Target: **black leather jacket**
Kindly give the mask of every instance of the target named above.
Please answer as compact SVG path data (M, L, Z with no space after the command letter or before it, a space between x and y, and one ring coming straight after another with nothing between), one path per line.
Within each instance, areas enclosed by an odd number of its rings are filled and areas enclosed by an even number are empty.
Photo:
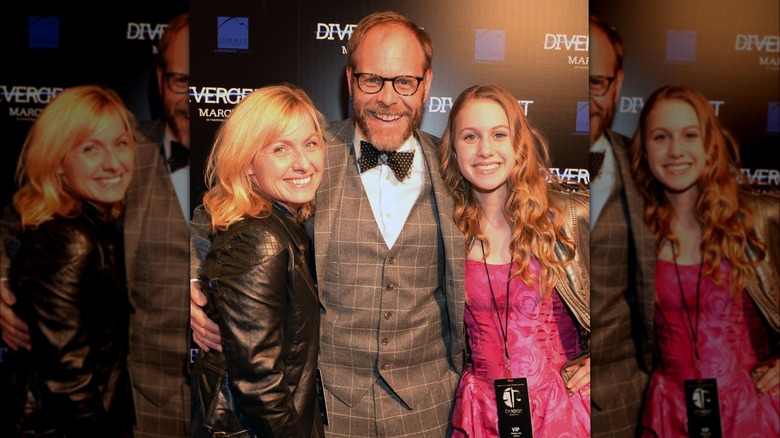
M32 350L14 352L15 378L22 398L16 405L19 430L29 436L132 436L133 401L127 365L129 320L132 309L127 293L124 266L122 233L116 222L106 222L94 207L85 204L83 213L75 218L57 217L18 235L19 245L13 256L9 270L10 285L17 298L14 310L29 325Z
M194 436L212 436L313 437L324 435L316 394L315 381L319 343L320 312L313 265L310 260L313 249L306 231L281 207L276 204L268 218L246 218L217 233L200 270L200 280L209 303L203 310L220 326L224 353L200 350L193 368L193 397L196 408L193 418ZM193 226L206 226L200 220L207 221L201 205L193 220Z

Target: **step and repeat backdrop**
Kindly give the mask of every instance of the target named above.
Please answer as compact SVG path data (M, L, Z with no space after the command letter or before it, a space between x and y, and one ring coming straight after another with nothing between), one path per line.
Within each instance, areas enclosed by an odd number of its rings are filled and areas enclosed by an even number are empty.
M2 189L2 206L8 204L15 186L13 178L16 161L28 129L45 105L59 92L70 86L92 83L102 83L116 90L139 120L153 120L161 116L161 105L155 76L156 45L169 20L178 14L187 10L189 5L188 0L134 0L118 3L87 1L63 2L46 1L20 2L14 8L4 11L0 35L4 60L0 72L0 127L3 133L0 185Z
M194 0L190 3L192 17L191 40L191 120L193 159L193 199L199 199L205 187L200 175L216 129L242 97L256 88L278 82L292 82L303 88L329 120L341 120L351 116L345 70L347 42L356 23L368 13L383 10L394 10L412 19L431 35L434 46L432 91L425 105L422 129L437 136L442 135L452 103L462 90L474 84L491 82L506 86L521 103L531 123L544 132L550 142L553 156L553 171L565 179L587 183L588 115L588 44L587 3L581 0L544 1L487 0L478 2L466 0L414 1L308 1L260 2L253 0L212 1Z
M201 171L217 129L238 102L255 88L279 82L292 82L306 90L329 121L351 117L345 74L346 44L356 23L364 16L378 10L394 10L408 16L427 30L434 40L433 86L425 107L422 130L441 136L453 102L462 90L476 83L497 83L510 89L522 106L531 123L545 134L551 145L554 173L565 180L587 183L588 109L588 44L587 3L580 0L547 1L543 0L429 1L326 1L306 0L271 2L252 0L208 1L165 1L135 0L111 4L92 1L20 3L5 13L0 36L5 61L0 69L0 127L4 135L0 173L1 207L7 206L16 187L14 180L16 162L29 127L47 103L64 90L75 85L101 83L117 91L140 121L158 120L163 112L155 75L156 46L170 19L182 12L190 11L190 55L191 179L190 208L198 205L205 187ZM0 395L0 436L11 424L8 391ZM9 349L0 340L0 384L7 389Z
M776 0L752 0L741 2L725 0L706 1L698 0L660 0L652 2L628 2L616 0L590 0L590 13L601 17L621 34L625 45L624 69L625 75L622 92L617 105L613 129L628 136L633 136L644 100L656 89L666 84L683 83L699 89L710 101L722 125L736 136L740 143L743 162L743 173L750 178L752 184L780 186L780 49L780 3Z
M187 0L133 0L124 2L75 1L71 2L37 1L16 2L12 8L4 8L0 37L3 59L0 69L0 130L3 134L0 168L0 209L8 205L15 190L14 175L18 156L29 127L47 103L60 92L75 85L100 83L115 89L140 121L153 120L161 117L161 102L155 76L156 46L170 19L189 9ZM11 417L16 411L8 405L11 385L7 382L9 349L0 339L0 436L13 436Z

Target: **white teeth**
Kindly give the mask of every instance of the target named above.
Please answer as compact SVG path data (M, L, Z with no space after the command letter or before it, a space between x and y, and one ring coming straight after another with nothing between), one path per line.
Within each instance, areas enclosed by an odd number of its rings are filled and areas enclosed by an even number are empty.
M682 164L671 164L666 166L666 169L672 172L680 172L686 170L690 167L690 164L684 163L680 163Z
M491 164L478 164L474 166L476 168L480 170L490 170L498 168L500 165L497 163L493 163Z
M311 177L306 177L308 178L296 179L291 179L288 181L292 184L297 185L304 185L310 183L312 179Z
M392 115L374 114L376 118L388 122L397 120L401 118L401 116L399 115Z
M117 184L121 181L121 177L119 176L115 176L117 177L110 178L106 178L98 179L98 181L107 186L112 186Z

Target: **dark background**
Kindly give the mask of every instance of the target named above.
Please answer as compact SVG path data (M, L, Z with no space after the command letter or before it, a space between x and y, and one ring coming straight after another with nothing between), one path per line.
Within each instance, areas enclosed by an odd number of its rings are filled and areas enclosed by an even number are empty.
M699 89L716 106L721 124L735 135L740 142L743 161L743 172L755 177L752 183L780 186L780 87L780 3L776 0L752 0L739 2L726 0L659 0L651 2L628 2L616 0L590 0L590 13L601 16L622 35L625 45L624 69L625 75L621 99L616 109L614 129L630 137L634 133L642 103L653 91L666 84L683 83Z
M546 1L485 0L478 2L462 0L448 1L313 1L259 2L255 0L236 0L228 2L192 0L191 55L192 87L198 98L191 97L192 162L193 205L198 203L205 186L200 175L216 130L223 119L217 111L232 108L237 98L207 100L207 96L228 92L232 97L265 85L281 82L292 82L303 88L329 120L341 120L350 116L345 68L346 58L344 51L352 26L369 13L382 10L394 10L409 17L430 34L434 42L433 81L421 128L437 136L442 134L449 112L449 107L461 91L473 84L491 82L505 86L520 100L527 101L527 115L531 123L545 133L551 144L554 165L562 175L568 167L571 174L580 175L587 163L587 7L580 0ZM546 34L563 35L570 39L581 37L580 52L562 45L545 51ZM236 31L233 39L225 37L229 31ZM581 64L569 63L570 56ZM477 38L478 28L485 31ZM224 48L234 44L240 48Z

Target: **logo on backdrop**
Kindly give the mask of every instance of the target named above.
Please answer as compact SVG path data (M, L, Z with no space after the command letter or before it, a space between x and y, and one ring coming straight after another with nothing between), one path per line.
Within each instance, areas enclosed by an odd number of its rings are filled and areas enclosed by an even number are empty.
M518 100L518 102L522 109L525 116L528 116L528 110L530 105L534 103L534 101L532 100Z
M621 96L619 102L617 106L619 113L626 114L638 114L641 110L643 106L643 98L639 97Z
M447 113L453 106L453 97L440 97L430 96L428 102L428 113ZM517 100L525 116L528 116L528 107L535 102L532 100ZM350 118L352 115L350 112ZM586 127L586 133L587 131L587 125ZM586 122L587 124L587 117Z
M153 26L152 23L140 23L128 22L127 27L126 40L151 41L158 41L161 37L167 27L167 23L158 23ZM154 53L156 53L156 45L151 45L154 49Z
M764 67L769 70L780 70L780 56L776 55L780 52L780 36L776 35L736 34L735 41L735 51L740 52L755 52L758 57L758 61L759 65Z
M577 69L587 69L589 65L589 36L582 34L559 34L545 33L543 49L549 51L557 51L566 52L567 63Z
M0 85L0 103L8 104L8 115L13 119L20 121L33 121L38 117L44 106L50 102L55 96L64 90L64 87L59 87L12 85Z
M207 87L190 87L190 102L197 103L197 116L207 122L223 122L230 114L234 106L240 102L244 97L254 91L254 88L226 87Z
M589 101L577 101L576 118L576 127L575 134L585 135L589 135Z
M754 169L746 168L740 168L742 175L748 179L749 184L756 186L772 185L780 187L780 172L776 169L770 169L758 168Z
M319 22L316 24L315 39L317 40L330 41L337 41L342 42L341 46L341 53L345 55L347 54L346 44L355 28L356 24L324 23Z
M617 106L619 113L624 114L639 114L643 108L644 102L643 97L633 96L621 96ZM725 101L719 100L709 100L709 104L711 105L717 118L719 115L719 111L721 106L725 105Z
M249 17L229 17L219 16L217 19L217 47L216 52L236 53L240 51L249 51Z
M774 101L776 102L768 102L767 115L767 133L771 133L776 134L780 133L780 102Z
M51 16L30 16L28 19L28 47L38 49L55 49L59 48L59 17Z
M430 113L447 113L451 108L453 104L453 99L450 97L439 97L429 96L428 111Z
M696 62L696 44L697 36L696 31L690 30L667 29L666 38L666 60L673 62Z
M561 182L565 183L586 184L586 185L590 183L590 175L588 169L572 168L567 168L563 169L557 168L549 168L552 174Z
M506 35L506 31L502 29L475 29L475 51L474 60L478 62L490 63L491 62L503 62L505 59Z
M314 37L318 40L333 40L346 41L350 38L353 31L357 24L347 24L343 25L338 23L317 23L317 29Z

